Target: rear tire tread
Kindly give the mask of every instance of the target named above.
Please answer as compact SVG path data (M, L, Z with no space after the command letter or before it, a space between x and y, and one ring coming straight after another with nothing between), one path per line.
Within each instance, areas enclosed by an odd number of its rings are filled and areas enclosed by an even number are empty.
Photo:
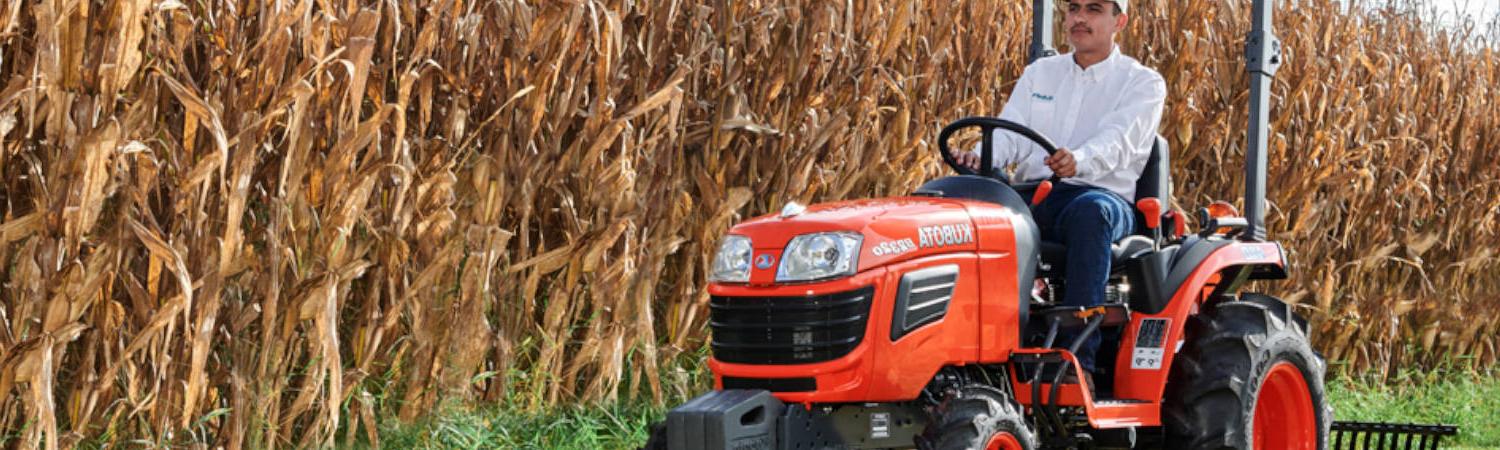
M1167 437L1167 449L1251 449L1252 423L1257 398L1266 374L1276 362L1289 361L1301 371L1313 398L1320 450L1325 448L1333 411L1326 406L1326 393L1323 381L1327 363L1310 347L1306 322L1293 313L1290 306L1273 297L1257 294L1245 294L1235 301L1228 301L1205 307L1205 312L1192 317L1187 324L1186 344L1173 365L1163 409L1163 420Z

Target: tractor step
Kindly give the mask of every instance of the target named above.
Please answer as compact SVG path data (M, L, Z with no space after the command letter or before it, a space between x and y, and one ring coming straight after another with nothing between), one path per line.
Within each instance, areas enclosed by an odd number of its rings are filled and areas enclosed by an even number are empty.
M1441 438L1458 435L1458 427L1443 425L1432 425L1354 422L1334 422L1331 428L1331 444L1330 449L1337 450L1347 449L1408 450L1438 449Z

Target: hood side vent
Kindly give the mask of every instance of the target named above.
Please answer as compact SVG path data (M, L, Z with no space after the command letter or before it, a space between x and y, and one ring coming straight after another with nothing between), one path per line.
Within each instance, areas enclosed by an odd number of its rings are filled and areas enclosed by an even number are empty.
M959 269L957 265L946 265L909 272L901 280L894 308L891 333L891 340L894 342L920 327L938 320L945 316L957 282Z

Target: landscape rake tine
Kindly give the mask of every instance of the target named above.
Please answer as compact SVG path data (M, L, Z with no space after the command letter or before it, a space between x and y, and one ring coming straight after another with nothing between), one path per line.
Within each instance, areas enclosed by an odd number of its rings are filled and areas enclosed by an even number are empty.
M1439 448L1442 437L1458 436L1458 428L1446 425L1428 425L1399 423L1335 422L1330 431L1334 436L1333 449L1417 449L1422 450Z

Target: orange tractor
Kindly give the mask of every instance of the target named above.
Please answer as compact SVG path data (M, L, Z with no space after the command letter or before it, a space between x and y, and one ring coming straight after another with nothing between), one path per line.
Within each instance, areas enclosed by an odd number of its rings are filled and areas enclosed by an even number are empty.
M734 226L720 245L710 273L713 390L675 409L653 430L648 449L930 449L1145 448L1326 449L1333 415L1325 400L1325 362L1309 343L1307 323L1287 304L1271 296L1240 291L1249 281L1286 278L1287 260L1280 244L1266 240L1264 221L1268 85L1280 61L1279 43L1270 31L1270 1L1254 1L1254 27L1245 45L1251 86L1244 217L1223 203L1200 212L1201 231L1185 233L1181 212L1171 210L1169 151L1160 137L1137 187L1138 233L1116 243L1106 302L1097 308L1067 307L1052 301L1066 285L1060 244L1042 241L1028 206L1046 194L1049 184L1009 185L989 168L975 174L952 158L948 142L959 131L977 127L986 138L996 129L1017 133L1052 153L1052 142L1024 126L994 118L967 118L949 125L939 135L939 151L958 175L935 179L908 196L787 208ZM1073 352L1093 332L1104 336L1095 391L1086 386ZM1037 0L1032 59L1050 51L1051 8ZM990 138L981 143L982 167L991 168ZM1079 336L1070 342L1057 342L1063 331Z

